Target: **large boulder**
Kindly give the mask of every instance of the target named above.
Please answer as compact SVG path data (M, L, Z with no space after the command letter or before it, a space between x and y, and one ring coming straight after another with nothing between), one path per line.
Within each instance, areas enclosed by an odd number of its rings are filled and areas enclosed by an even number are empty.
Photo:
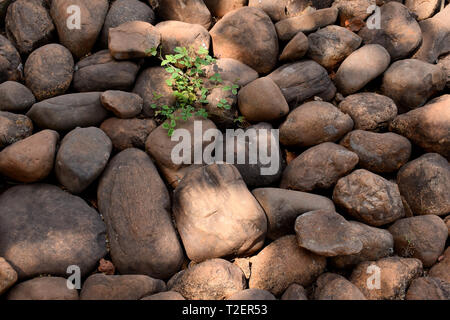
M79 300L79 295L77 290L68 288L66 279L62 277L39 277L22 282L13 287L8 293L7 298L9 300Z
M33 122L28 117L24 115L7 112L0 111L0 150L9 145L19 141L28 137L32 135L33 129Z
M0 83L10 80L11 81L20 81L23 77L22 73L23 67L21 59L19 53L12 43L6 38L0 34Z
M22 84L18 82L12 81L7 81L0 84L0 96L3 98L0 102L0 111L5 111L19 113L25 112L36 102L35 97L31 91L27 87Z
M212 20L211 14L205 4L202 0L161 0L155 1L151 0L150 3L156 11L159 17L160 17L164 20L176 20L193 24L197 24L201 25L207 29L210 27Z
M202 68L204 70L204 74L208 79L216 73L219 73L223 81L228 81L233 83L242 87L257 79L258 78L258 74L255 70L243 63L237 60L229 58L224 58L220 59L217 59L215 63Z
M207 6L213 16L220 18L221 18L226 14L229 12L245 6L248 4L248 0L229 0L225 1L217 0L204 0L205 5Z

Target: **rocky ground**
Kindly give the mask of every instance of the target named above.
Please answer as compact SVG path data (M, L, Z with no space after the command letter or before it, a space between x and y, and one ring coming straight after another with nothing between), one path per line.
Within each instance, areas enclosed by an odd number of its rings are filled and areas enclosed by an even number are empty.
M149 300L228 299L259 300L354 299L450 299L450 251L447 241L450 229L450 4L441 0L376 1L372 0L115 0L0 0L0 299L142 299ZM208 96L209 119L195 117L178 124L193 133L195 121L202 121L202 128L279 128L280 169L271 175L261 175L262 164L175 165L170 159L173 143L151 105L156 103L175 104L167 73L147 50L159 45L167 55L176 47L205 46L218 61L205 69L205 78L220 72L223 82L240 85L236 96L213 89ZM68 6L80 7L82 29L68 29ZM66 280L73 272L70 266L78 266L82 281L79 291L68 288ZM379 5L380 28L372 28L374 23L368 6ZM228 111L217 106L224 98L232 106ZM240 115L246 118L242 125L233 120ZM239 147L249 148L250 141Z

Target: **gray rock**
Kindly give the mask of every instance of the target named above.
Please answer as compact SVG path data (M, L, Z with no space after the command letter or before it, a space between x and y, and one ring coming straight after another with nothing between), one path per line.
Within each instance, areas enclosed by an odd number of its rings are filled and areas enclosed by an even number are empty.
M38 277L33 279L19 283L10 290L7 296L8 300L73 300L79 300L78 290L74 289L69 289L67 286L67 279L62 277Z

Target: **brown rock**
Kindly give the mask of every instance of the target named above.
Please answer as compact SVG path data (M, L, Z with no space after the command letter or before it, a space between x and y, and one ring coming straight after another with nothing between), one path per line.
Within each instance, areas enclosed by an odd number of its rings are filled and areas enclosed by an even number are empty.
M352 283L345 278L337 274L331 273L324 273L317 279L316 286L314 294L316 300L366 300L366 299L362 292Z
M449 237L450 235L450 215L446 217L445 216L444 222L446 223L447 227L449 230Z
M197 24L201 25L207 29L210 27L212 18L210 13L204 2L201 0L191 0L187 1L183 0L160 0L155 3L160 4L154 6L160 18L164 20L176 20L185 22L193 24ZM149 2L153 5L154 1Z
M428 214L445 215L450 212L450 193L447 191L450 184L450 166L447 160L438 154L432 153L428 153L406 164L399 172L397 176L397 180L400 191L402 195L415 215L424 215Z
M336 144L327 142L308 149L292 161L289 164L283 173L283 177L280 186L281 188L292 189L306 192L321 189L327 189L331 187L342 177L351 172L358 163L358 156L354 153Z
M226 14L231 11L241 8L247 5L248 1L249 0L229 0L225 1L219 0L204 0L205 5L207 6L213 16L220 18L221 18Z
M28 137L32 135L33 129L33 123L27 116L12 114L14 113L0 111L0 150L9 145L19 141Z
M4 258L0 257L0 296L8 290L17 281L18 277L17 273L11 266Z
M140 114L142 110L143 103L143 99L139 95L122 91L114 90L110 90L101 94L100 98L103 106L108 110L112 111L118 118L124 118L122 119L132 118Z
M0 34L0 83L10 80L11 81L19 81L23 78L22 72L23 68L20 55L17 50L11 42L6 38Z
M278 43L275 28L271 20L262 10L251 7L244 7L226 14L210 31L213 43L214 55L218 58L232 58L240 61L251 67L260 73L268 73L275 67L278 56Z
M382 177L363 169L359 169L338 181L333 192L333 200L337 206L342 208L346 213L360 221L372 226L381 226L395 221L400 218L404 217L405 213L397 184L390 182Z
M429 277L421 277L413 280L408 290L406 295L405 300L450 300L450 284L437 278Z
M354 269L350 279L351 282L356 285L368 300L400 300L404 298L405 292L412 280L422 275L422 264L419 259L409 258L390 257L381 259L377 261L367 261L360 264ZM378 274L380 278L379 283L375 280Z
M342 27L346 27L354 21L364 21L371 14L367 12L370 5L376 4L376 0L337 0L333 2L333 7L336 7L339 11L339 22Z
M19 283L10 290L7 296L7 300L79 300L78 290L74 289L69 289L67 286L67 280L62 277L40 277Z
M237 292L244 290L246 286L244 275L238 267L227 261L222 259L211 259L191 267L176 274L168 283L169 290L178 292L188 300L222 300L232 295Z
M298 60L304 56L307 52L309 47L308 38L303 32L298 32L289 42L285 47L281 54L279 58L280 61L294 61Z
M325 269L326 265L326 261L325 257L319 256L298 246L296 239L294 235L289 235L278 239L271 243L255 256L251 260L252 265L251 270L251 276L249 282L249 287L267 290L276 296L281 294L288 288L290 284L295 283L305 286L312 284L315 280Z
M16 181L28 183L39 181L45 178L49 175L53 168L57 145L59 140L59 134L52 130L43 130L29 137L10 145L0 152L0 173L5 176Z
M405 2L405 6L413 13L417 16L417 20L423 20L432 17L439 7L441 2L442 1L436 0L421 1L419 0L406 0Z
M210 65L203 68L206 77L209 78L216 73L220 74L223 81L228 81L233 83L242 87L255 80L258 78L258 73L254 70L248 66L241 62L237 60L229 58L223 58L221 59L217 59L215 63Z
M256 289L245 289L247 290L240 291L236 293L235 293L226 299L227 300L276 300L275 296L270 293L270 292L266 290Z
M302 14L303 11L310 5L314 5L319 1L301 0L292 0L294 1L284 0L273 1L267 0L249 0L248 3L249 6L259 8L265 11L270 17L273 21L278 21L297 16Z
M447 88L450 88L450 53L447 54L442 56L441 56L438 61L438 64L447 76Z
M17 112L17 113L26 112L36 101L34 96L32 92L25 86L18 82L12 81L7 81L0 84L0 96L3 98L0 102L0 111Z
M399 256L416 258L422 261L424 267L431 267L437 260L444 250L446 241L448 236L448 231L447 227L441 218L433 215L426 215L406 218L398 220L387 230L393 235L394 241L394 245L395 251Z
M171 300L169 301L178 300L186 300L182 295L177 292L173 291L165 291L167 292L162 292L154 294L153 295L142 298L141 300Z
M206 99L208 102L208 104L202 106L208 114L208 118L211 120L220 128L226 129L234 126L237 112L237 96L233 94L232 89L227 89L226 87L232 88L234 83L227 81L222 81L222 83L215 86L210 89L210 93L208 94ZM225 100L230 107L228 109L223 106Z
M447 248L444 253L442 260L433 266L429 271L429 276L438 278L448 283L450 283L450 249L448 248Z
M286 289L281 298L281 300L308 300L307 298L306 291L302 286L295 283L293 283Z
M113 275L95 274L87 278L83 285L80 295L80 300L138 300L151 294L166 290L166 285L162 280L154 279L148 276L142 275Z
M115 273L115 268L114 264L110 261L102 258L99 262L99 266L97 270L100 272L105 274L106 275L114 275Z

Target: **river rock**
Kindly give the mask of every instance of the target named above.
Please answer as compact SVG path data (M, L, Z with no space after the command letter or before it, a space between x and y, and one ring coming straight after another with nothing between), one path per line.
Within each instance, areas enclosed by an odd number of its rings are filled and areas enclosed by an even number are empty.
M413 280L409 288L405 297L405 300L450 300L450 284L437 278L429 277L422 277Z
M0 111L0 150L5 147L28 137L32 134L33 130L33 122L27 116Z
M442 260L434 265L429 271L429 276L438 278L448 283L450 282L450 250L448 247L444 252Z
M115 149L121 151L127 148L133 148L144 149L146 140L151 131L153 131L156 127L156 122L152 119L129 119L109 118L100 125L100 129L106 133L111 140Z
M231 11L241 8L247 5L248 4L248 0L230 0L226 1L210 0L204 0L205 5L207 6L213 16L220 18L221 18L226 14Z
M177 300L186 300L182 295L177 292L173 291L167 291L158 293L142 298L141 300L168 300L172 301Z
M226 299L227 300L276 300L275 296L268 291L267 290L255 289L245 289L247 290L240 291L236 293L235 293Z
M4 258L0 257L0 295L1 295L7 291L10 287L14 285L18 278L17 273L11 266Z
M423 20L432 17L439 7L440 7L441 1L437 0L429 0L425 1L417 0L406 0L405 2L405 6L413 13L417 16L417 20Z
M154 6L154 8L157 12L158 16L164 20L176 20L185 22L193 24L197 24L201 25L207 29L210 27L212 18L210 13L203 0L192 0L188 1L182 0L160 0L156 1L157 5ZM151 4L156 2L155 1L150 1L150 5Z
M308 37L302 32L298 32L289 42L285 47L282 52L279 58L280 61L294 61L298 60L304 56L308 52L309 46Z
M303 301L304 300L308 300L306 291L302 286L295 283L293 283L287 288L281 297L281 300L299 300Z
M20 81L23 76L23 67L20 56L17 50L11 42L1 34L0 35L0 83L10 80L11 81Z
M366 300L366 299L362 292L352 283L348 280L342 276L337 274L331 273L323 273L317 280L314 293L315 300Z
M143 103L143 99L139 95L132 93L116 90L109 90L103 93L102 93L100 98L102 104L106 109L111 111L119 118L132 118L140 114L142 110Z
M36 102L35 98L33 94L27 87L22 84L18 82L12 81L7 81L0 84L0 96L3 98L0 102L0 111L16 112L17 113L25 112Z
M220 74L223 81L228 81L233 83L242 87L257 79L258 77L258 73L250 67L243 63L237 60L229 58L224 58L220 59L217 59L215 63L202 68L204 69L205 75L208 79L216 73Z
M7 300L79 300L78 290L74 289L69 289L67 286L67 280L62 277L39 277L19 283L10 290L7 296Z
M438 64L447 76L447 88L450 88L450 53L440 57L438 61Z

